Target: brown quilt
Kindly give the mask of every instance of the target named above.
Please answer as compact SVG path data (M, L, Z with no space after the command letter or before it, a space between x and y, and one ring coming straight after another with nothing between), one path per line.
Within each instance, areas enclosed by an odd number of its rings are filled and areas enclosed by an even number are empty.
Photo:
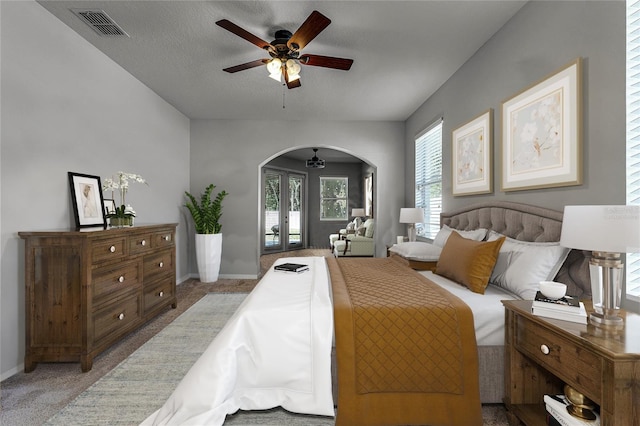
M477 351L472 313L466 304L402 263L390 258L327 258L333 291L338 381L338 401L336 425L482 425L478 380Z

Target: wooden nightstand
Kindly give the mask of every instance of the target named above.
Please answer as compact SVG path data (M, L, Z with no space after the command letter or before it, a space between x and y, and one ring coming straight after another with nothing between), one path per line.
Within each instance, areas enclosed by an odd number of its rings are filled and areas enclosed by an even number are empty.
M600 405L601 426L636 426L640 424L640 315L622 311L620 315L625 319L625 327L616 333L606 334L591 324L579 324L531 315L531 301L503 301L505 308L505 403L511 425L546 425L543 394L561 394L564 384L568 384Z

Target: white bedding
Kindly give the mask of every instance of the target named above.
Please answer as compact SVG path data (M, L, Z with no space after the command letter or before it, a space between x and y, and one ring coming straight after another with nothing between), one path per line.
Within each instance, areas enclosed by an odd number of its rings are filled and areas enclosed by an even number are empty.
M423 275L451 293L463 300L471 309L473 313L477 345L484 346L504 345L504 308L500 300L520 299L519 297L497 286L490 284L487 287L484 294L474 293L464 286L434 273L430 271L418 271Z
M330 292L330 280L324 257L280 258L275 264L290 262L309 264L310 270L299 274L275 271L271 268L189 371L163 406L144 421L142 425L222 425L227 415L242 409L248 410L267 409L280 406L290 411L311 414L334 416L334 410L331 383L331 350L333 331L333 311Z

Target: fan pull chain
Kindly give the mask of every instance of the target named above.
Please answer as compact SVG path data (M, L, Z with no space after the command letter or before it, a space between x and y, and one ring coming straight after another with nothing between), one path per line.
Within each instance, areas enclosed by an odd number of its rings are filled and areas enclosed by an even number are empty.
M286 91L285 88L285 84L282 85L283 89L283 95L282 93L283 102L283 109L285 109L285 95Z

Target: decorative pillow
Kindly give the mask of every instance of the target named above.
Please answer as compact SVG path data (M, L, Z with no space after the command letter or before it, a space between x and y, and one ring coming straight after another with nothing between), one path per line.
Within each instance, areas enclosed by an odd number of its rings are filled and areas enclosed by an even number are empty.
M364 236L368 238L373 238L374 232L374 225L375 224L371 223L369 225L365 227L365 232Z
M533 299L538 289L540 281L552 281L555 277L568 255L570 249L561 246L556 242L541 243L520 241L504 236L492 230L487 240L491 241L500 238L506 238L500 250L497 262L490 279L491 283L508 290L524 299Z
M352 222L351 222L347 225L346 230L350 231L355 229L355 224Z
M424 261L437 261L442 251L442 248L429 243L421 242L405 242L400 244L396 244L389 248L389 251L408 259Z
M454 230L447 240L436 266L435 273L443 276L464 285L474 292L483 294L488 284L491 273L497 260L499 251L505 237L489 242L471 240L463 237Z
M358 236L364 236L366 231L366 227L365 227L362 225L356 229L355 235L356 234Z
M460 230L455 230L458 234L465 238L477 241L482 241L485 237L487 233L487 229L483 228L479 228L475 230L464 231ZM449 237L454 230L446 225L442 225L444 226L440 229L435 238L433 244L440 247L444 247Z

